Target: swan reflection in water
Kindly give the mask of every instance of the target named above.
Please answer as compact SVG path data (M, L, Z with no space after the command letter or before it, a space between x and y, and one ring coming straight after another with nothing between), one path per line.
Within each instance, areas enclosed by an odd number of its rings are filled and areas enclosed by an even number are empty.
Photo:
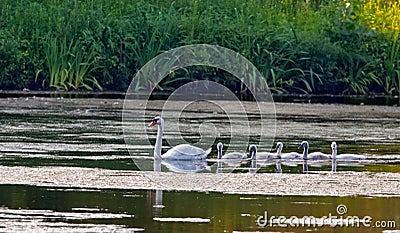
M164 165L169 171L181 173L188 173L199 172L209 168L209 167L206 160L201 159L187 160L182 160L164 159L162 160L162 165Z
M147 200L149 208L151 208L151 212L152 212L154 217L162 217L162 212L164 207L166 207L163 204L163 190L159 189L155 190L151 190L147 191Z
M161 217L162 215L162 211L164 207L163 204L163 190L159 189L155 190L151 190L147 192L147 197L149 204L152 208L152 211L155 217ZM161 159L154 159L154 166L153 168L154 172L161 172Z
M178 160L166 159L154 158L153 168L154 172L162 172L162 166L164 166L170 171L182 173L198 172L208 168L206 160L201 159L185 160ZM155 217L162 217L162 211L164 207L163 202L163 190L159 189L155 190L148 191L147 195L149 203L152 207L152 210Z

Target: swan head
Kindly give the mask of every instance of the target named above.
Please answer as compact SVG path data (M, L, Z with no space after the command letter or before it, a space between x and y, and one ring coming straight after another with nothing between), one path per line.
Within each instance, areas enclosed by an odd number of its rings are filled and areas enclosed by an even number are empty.
M283 147L283 143L281 142L277 142L275 150L276 150L278 160L279 159L281 159L281 154Z
M249 146L249 154L253 160L256 159L257 146L253 144Z
M162 125L163 123L163 119L160 117L162 116L156 115L152 120L150 124L148 126L150 127L156 125Z
M218 157L218 159L221 159L222 157L222 153L223 145L220 141L217 145Z
M298 148L298 149L302 148L304 149L303 152L303 159L306 160L307 158L308 151L309 145L307 141L303 141Z
M307 141L303 141L298 148L298 149L302 148L307 149L309 148L309 143Z
M331 145L332 150L337 150L337 146L336 142L332 142Z
M331 144L332 152L332 158L335 159L336 159L337 151L337 146L336 142L332 142Z
M282 151L283 147L283 143L282 142L278 142L276 145L276 148L274 148L278 151Z
M218 151L223 149L223 145L220 141L217 145L217 149Z

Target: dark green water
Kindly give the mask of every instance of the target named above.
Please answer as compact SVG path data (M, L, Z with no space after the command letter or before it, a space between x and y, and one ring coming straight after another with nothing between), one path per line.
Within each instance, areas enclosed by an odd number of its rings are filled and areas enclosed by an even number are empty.
M0 99L0 123L2 127L0 134L0 165L47 166L47 165L64 166L95 167L113 169L120 169L137 170L131 156L146 157L151 156L156 134L156 129L150 129L146 132L138 130L134 132L135 136L132 144L128 145L132 154L128 153L121 126L121 118L123 101L118 99L65 99L31 97L27 98L18 98ZM282 108L278 102L277 107L277 129L275 141L282 141L284 145L284 152L291 151L301 152L297 147L301 141L306 140L310 141L310 151L320 151L330 154L330 142L334 140L339 143L339 153L348 153L363 154L379 163L354 164L350 166L339 164L339 170L374 171L388 171L399 172L400 150L400 111L395 107L376 106L366 110L359 106L345 105L321 105L307 109L299 105L295 111L286 106ZM181 125L181 132L167 131L165 136L172 139L182 133L184 138L190 142L198 142L200 135L196 132L203 121L211 122L219 131L213 146L214 150L209 157L216 158L215 144L219 141L228 144L231 137L230 128L225 123L228 118L223 114L215 114L207 112L194 112L188 111ZM284 172L296 173L302 165L284 168ZM232 151L244 146L248 147L246 141L231 145ZM262 167L261 172L274 172L274 164ZM258 150L265 151L271 150L273 146L261 146ZM322 170L329 169L329 163L315 168ZM164 152L168 147L168 143L164 142ZM150 140L142 136L147 133ZM256 117L252 120L257 121Z
M330 213L336 214L336 207L340 204L345 204L348 209L348 215L364 216L369 215L375 220L396 221L396 229L400 229L400 197L292 197L186 192L163 192L157 199L156 191L96 190L64 189L48 187L37 187L13 185L0 185L0 231L28 231L33 228L42 231L80 231L84 232L113 231L136 231L144 228L146 232L229 232L235 231L262 232L382 232L383 228L325 227L257 227L256 219L267 211L269 215L299 216L310 215L321 217ZM122 100L114 99L68 99L34 98L19 98L0 99L0 165L13 166L67 166L138 170L128 151L127 146L137 156L147 158L151 156L156 130L148 130L150 141L141 136L144 132L137 131L133 144L125 145L121 124ZM311 146L310 151L330 152L329 146L331 141L337 141L341 152L365 155L374 162L350 164L338 164L338 171L400 172L400 112L397 107L375 106L367 108L350 105L296 105L300 110L277 104L277 132L275 141L281 141L285 143L284 151L293 151L302 152L296 148L302 140L308 140ZM205 112L189 112L182 124L183 134L190 141L197 142L199 135L194 131L204 120L211 121L220 130L217 140L228 144L230 135L223 123L227 116ZM302 168L301 164L284 165L282 167L283 173L299 173ZM330 171L330 162L310 166L311 171ZM276 172L274 163L261 167L258 172ZM234 172L248 172L250 164L244 164ZM178 132L166 132L167 138L175 137ZM216 151L213 151L209 157L216 159ZM163 208L154 207L157 203L162 204ZM168 149L168 144L164 143L164 150ZM272 148L261 147L260 151ZM233 149L243 145L232 145Z
M155 191L95 190L63 189L47 187L38 187L11 185L0 185L0 231L2 226L9 226L8 231L27 230L27 226L31 225L31 229L56 229L53 225L60 222L66 226L63 230L70 231L79 230L76 224L81 224L81 228L87 231L93 230L90 224L99 224L106 225L109 231L139 230L143 229L147 232L221 232L244 231L248 232L265 231L282 232L286 231L303 232L381 232L385 229L398 229L400 222L400 197L387 198L349 197L291 197L210 193L184 192L162 192L162 201ZM341 226L331 227L330 225L320 226L306 225L297 227L261 226L257 224L257 219L265 214L265 210L270 216L295 216L300 218L304 216L312 216L319 218L330 215L340 217L356 216L361 219L368 215L372 218L370 227L351 225L347 227ZM347 213L339 215L336 207L341 204L346 205ZM385 221L385 225L394 224L384 228L375 227L378 221ZM95 214L91 216L84 216L85 212ZM26 222L20 226L21 220ZM44 212L51 209L52 213Z

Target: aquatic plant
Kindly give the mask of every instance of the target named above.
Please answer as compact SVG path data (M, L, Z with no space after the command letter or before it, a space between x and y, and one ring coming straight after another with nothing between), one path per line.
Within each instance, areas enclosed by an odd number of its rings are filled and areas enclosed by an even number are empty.
M94 66L95 50L91 47L88 52L83 49L85 49L79 41L67 41L66 36L60 40L54 37L49 36L45 41L44 51L49 75L49 81L48 85L55 88L67 90L71 88L76 89L82 87L86 89L92 90L92 85L101 90L102 88L94 77L90 76L90 72L97 68ZM40 73L38 71L36 78ZM87 82L91 82L90 86ZM46 80L42 82L45 84Z

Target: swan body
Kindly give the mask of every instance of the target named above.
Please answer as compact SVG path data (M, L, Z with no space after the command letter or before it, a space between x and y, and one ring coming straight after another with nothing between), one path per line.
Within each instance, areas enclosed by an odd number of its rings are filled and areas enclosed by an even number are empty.
M312 152L307 155L307 159L312 160L329 160L332 158L329 155L321 152Z
M331 158L331 156L327 154L321 152L317 152L309 153L308 152L309 145L307 141L303 141L299 147L300 148L298 149L303 148L303 160L330 160Z
M168 150L165 154L161 155L162 140L164 127L164 119L159 116L155 116L149 126L158 125L157 137L154 150L154 155L156 159L181 160L189 160L202 159L206 159L208 155L211 151L211 148L205 151L198 147L187 144L183 144L175 146Z
M285 160L292 159L301 159L302 157L302 155L296 152L290 152L286 153L282 153L281 155L281 159Z
M210 152L211 152L211 148L205 151L203 149L187 144L180 144L170 149L160 157L163 159L168 159L170 160L175 159L184 160L201 159L205 159Z
M276 146L277 154L277 158L284 159L282 160L293 159L302 159L301 154L300 154L296 152L282 153L283 145L283 143L282 142L278 142Z
M255 145L250 145L249 148L249 155L251 156L251 160L253 161L256 160L260 161L265 160L271 160L278 159L277 155L276 153L262 152L257 152L257 146Z
M173 160L167 159L162 159L162 164L167 167L170 171L182 173L192 173L201 171L205 169L207 169L207 164L206 160L183 160L171 159Z
M332 152L332 159L340 161L344 161L361 160L365 160L366 158L367 157L363 155L351 154L337 154L337 146L336 142L332 142L331 144Z
M257 160L269 160L278 159L278 157L276 153L264 152L258 152L257 155Z
M242 153L236 152L231 152L223 155L222 153L223 145L220 141L217 145L218 155L218 159L221 160L240 160L247 159L247 155Z
M250 145L249 148L249 154L251 157L251 164L249 172L251 173L255 173L257 170L257 161L263 160L276 159L276 172L278 173L282 173L281 163L281 159L277 156L279 154L275 153L266 153L268 152L257 153L257 146L255 145ZM259 164L262 165L266 165L264 164Z
M255 145L250 145L249 148L249 153L251 156L252 160L271 160L278 159L279 157L278 153L262 152L257 152L257 146Z

